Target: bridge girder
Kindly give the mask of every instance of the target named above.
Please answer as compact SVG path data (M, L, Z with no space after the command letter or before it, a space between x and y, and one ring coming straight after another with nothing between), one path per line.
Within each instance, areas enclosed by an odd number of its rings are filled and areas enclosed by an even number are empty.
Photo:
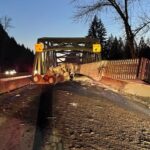
M87 37L69 37L65 38L61 37L62 38L52 37L42 37L44 38L39 38L37 41L37 43L41 43L44 45L43 52L35 54L34 69L35 70L40 74L44 74L47 70L48 68L52 66L56 66L60 63L66 62L64 63L67 63L68 62L81 64L82 63L88 63L100 60L101 58L100 53L93 53L93 44L99 44L99 41L100 40Z

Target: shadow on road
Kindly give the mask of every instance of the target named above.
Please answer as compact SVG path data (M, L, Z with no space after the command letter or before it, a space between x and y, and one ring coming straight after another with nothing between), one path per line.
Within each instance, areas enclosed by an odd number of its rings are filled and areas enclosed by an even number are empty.
M54 111L52 111L53 95L53 87L51 86L44 86L42 90L42 93L40 97L39 110L38 114L37 123L35 134L33 146L33 150L41 150L42 148L43 143L44 145L44 138L46 133L46 129L51 125L51 120L48 120L48 117L52 117L52 112Z

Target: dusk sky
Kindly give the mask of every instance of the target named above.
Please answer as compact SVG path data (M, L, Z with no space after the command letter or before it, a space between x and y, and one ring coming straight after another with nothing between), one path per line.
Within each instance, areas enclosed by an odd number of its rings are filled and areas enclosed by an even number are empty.
M1 1L0 6L0 18L4 16L8 16L8 17L12 18L12 20L11 24L13 27L8 30L9 35L14 37L18 43L23 44L27 47L34 49L34 45L36 42L37 38L42 37L82 37L87 35L88 30L89 26L89 22L82 21L76 22L73 21L73 15L75 11L73 4L71 4L71 0L0 0ZM99 16L102 20L109 36L110 34L122 36L123 35L121 30L122 28L123 27L118 25L118 21L114 20L117 18L110 18L110 15L106 14L107 13L99 15ZM149 5L150 0L144 0L138 7L134 5L132 9L133 11L129 13L134 17L139 11L140 8L142 8L142 12L146 12L150 15L150 3ZM134 24L138 23L133 21L133 25Z

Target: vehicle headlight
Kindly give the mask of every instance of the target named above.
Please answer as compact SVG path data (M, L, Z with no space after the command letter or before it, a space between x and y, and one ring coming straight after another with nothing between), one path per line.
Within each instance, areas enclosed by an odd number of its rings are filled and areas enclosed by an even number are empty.
M15 70L7 70L6 72L5 70L5 75L13 75L17 73Z
M10 72L10 75L13 75L14 73L12 69Z
M9 75L11 73L9 71L5 71L5 75Z

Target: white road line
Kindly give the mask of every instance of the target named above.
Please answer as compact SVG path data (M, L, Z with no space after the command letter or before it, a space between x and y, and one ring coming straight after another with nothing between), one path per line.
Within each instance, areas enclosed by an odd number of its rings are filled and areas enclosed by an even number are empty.
M0 81L10 81L20 79L31 77L33 75L28 75L24 76L20 76L16 77L4 78L0 79Z

